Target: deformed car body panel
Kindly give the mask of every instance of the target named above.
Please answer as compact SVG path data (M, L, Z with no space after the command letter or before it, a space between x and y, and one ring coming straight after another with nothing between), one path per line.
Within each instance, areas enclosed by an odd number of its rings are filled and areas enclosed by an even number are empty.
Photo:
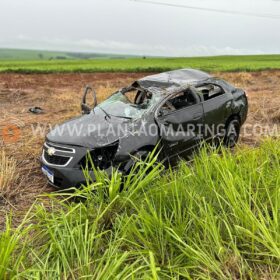
M109 128L112 129L119 125L126 124L128 121L124 119L116 118L113 120L105 120L105 114L101 111L97 113L92 112L89 114L73 119L55 127L46 137L47 141L69 145L73 145L78 146L89 148L99 148L105 146L114 142L118 139L117 135L106 133ZM94 126L95 122L99 124L99 126ZM76 130L77 133L75 133L75 128Z
M189 69L183 69L179 70L171 71L159 74L148 76L137 81L143 87L155 86L159 85L156 83L161 83L166 85L170 85L167 87L170 87L176 85L181 86L185 84L190 84L211 78L212 76L204 72L199 70Z

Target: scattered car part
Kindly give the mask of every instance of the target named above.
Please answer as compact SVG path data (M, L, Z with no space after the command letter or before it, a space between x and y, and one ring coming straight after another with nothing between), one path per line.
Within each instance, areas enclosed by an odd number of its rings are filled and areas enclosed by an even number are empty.
M45 111L41 108L39 107L31 107L33 108L29 108L29 112L33 113L34 114L41 114Z

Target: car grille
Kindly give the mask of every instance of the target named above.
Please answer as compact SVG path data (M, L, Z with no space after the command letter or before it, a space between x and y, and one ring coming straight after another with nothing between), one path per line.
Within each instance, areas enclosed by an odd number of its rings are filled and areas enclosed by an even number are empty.
M71 157L68 157L53 155L52 156L48 155L46 151L44 151L44 159L49 163L55 165L62 165L62 166L66 165L70 158Z
M48 147L52 147L60 151L65 152L74 153L74 149L72 148L64 147L53 144L48 142L49 143L44 144L48 146Z
M43 156L42 154L43 159L47 164L52 165L64 167L68 165L72 159L74 154L75 154L75 149L58 145L52 143L46 142L44 145L43 152ZM50 148L52 151L52 153L50 153Z

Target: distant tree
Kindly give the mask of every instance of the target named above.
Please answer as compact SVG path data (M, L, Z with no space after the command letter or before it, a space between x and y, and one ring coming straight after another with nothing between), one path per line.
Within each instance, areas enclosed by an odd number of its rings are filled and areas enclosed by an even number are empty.
M143 56L143 59L146 59L146 56Z
M45 56L41 53L38 54L39 59L43 59L44 57Z

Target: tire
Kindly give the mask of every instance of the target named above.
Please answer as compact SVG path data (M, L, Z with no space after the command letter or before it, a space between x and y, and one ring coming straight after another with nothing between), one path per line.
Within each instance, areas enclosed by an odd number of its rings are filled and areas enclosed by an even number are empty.
M240 122L237 118L233 118L228 124L226 130L226 134L224 140L224 145L229 148L234 148L236 145L239 139L240 133L240 129L241 127Z

